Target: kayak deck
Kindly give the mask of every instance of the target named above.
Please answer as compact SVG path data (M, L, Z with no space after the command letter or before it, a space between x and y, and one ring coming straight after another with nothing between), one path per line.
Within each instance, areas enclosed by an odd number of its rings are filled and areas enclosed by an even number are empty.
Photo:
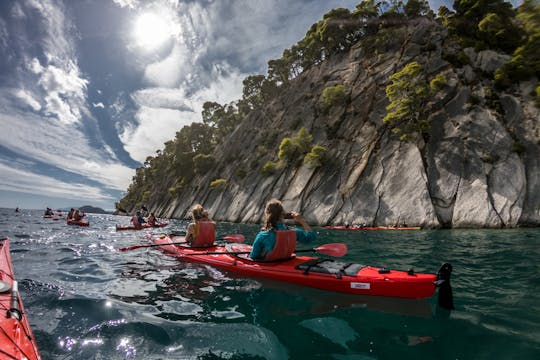
M14 278L9 247L9 239L5 238L0 241L0 305L2 312L0 318L0 359L41 359L33 334L29 325L24 307L18 291L18 286Z
M261 277L331 291L353 294L407 298L418 299L431 297L436 289L435 281L437 277L435 274L420 274L374 267L351 263L307 256L296 256L289 260L274 262L256 262L249 259L245 253L251 251L251 246L243 244L230 244L231 246L217 246L203 249L192 248L170 244L174 241L169 237L153 238L154 244L160 244L159 248L167 254L191 261L211 265L218 268L252 277ZM182 237L175 237L174 242L183 241Z

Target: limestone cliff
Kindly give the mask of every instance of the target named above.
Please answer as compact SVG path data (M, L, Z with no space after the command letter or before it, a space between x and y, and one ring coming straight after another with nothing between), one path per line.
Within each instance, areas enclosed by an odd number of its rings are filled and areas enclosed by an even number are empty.
M312 224L364 223L374 225L403 224L426 227L511 227L540 224L540 111L534 104L534 89L538 81L523 82L505 92L494 92L493 72L509 58L489 50L477 52L470 48L462 49L448 37L447 29L428 19L420 19L392 29L382 51L378 48L359 44L346 53L326 59L323 63L300 74L261 110L253 111L217 148L214 155L218 165L203 176L194 176L178 195L154 199L146 206L160 216L186 218L193 203L203 203L215 220L237 222L261 222L265 202L272 197L280 198L288 209L300 211ZM389 101L385 92L390 76L412 61L419 62L429 79L442 72L447 80L445 87L429 102L430 135L417 142L404 142L395 137L383 121ZM307 165L291 165L273 174L262 174L260 170L265 161L276 159L280 140L285 136L294 136L301 125L313 135L313 143L327 147L330 157L322 167L313 170ZM324 88L339 84L347 89L347 103L324 110L319 103ZM447 60L457 53L466 53L469 64L458 66ZM210 182L217 178L227 179L226 188L218 190L210 188ZM238 177L238 169L245 169L248 176ZM264 142L270 145L264 153L259 145Z

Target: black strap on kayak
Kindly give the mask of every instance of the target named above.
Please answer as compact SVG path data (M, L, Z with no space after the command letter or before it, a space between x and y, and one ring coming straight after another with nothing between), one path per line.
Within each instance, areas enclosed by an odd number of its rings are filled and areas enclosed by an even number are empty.
M333 260L334 259L312 259L314 260L309 260L298 265L295 268L299 270L303 270L305 275L309 275L309 272L319 273L323 273L336 275L337 279L341 279L342 275L351 276L356 276L359 270L364 267L364 265Z
M304 270L303 275L308 275L311 270L312 269L316 267L320 269L319 265L327 261L333 261L330 259L315 259L313 260L309 260L303 263L296 266L295 268L299 270ZM314 272L323 272L319 270Z

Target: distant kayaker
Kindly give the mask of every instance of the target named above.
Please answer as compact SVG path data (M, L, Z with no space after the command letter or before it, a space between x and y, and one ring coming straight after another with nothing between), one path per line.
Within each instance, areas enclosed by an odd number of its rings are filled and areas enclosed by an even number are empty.
M73 214L72 220L73 219L75 221L81 221L83 216L81 214L79 209L77 209Z
M54 214L52 210L52 209L47 207L45 213L45 215L49 216L50 215L54 215Z
M209 214L200 204L196 204L192 209L192 216L193 222L188 225L187 231L185 239L190 246L195 247L209 247L214 245L215 237L215 223L209 218Z
M144 224L146 222L144 218L142 216L140 211L137 211L135 215L132 217L131 222L132 222L135 229L142 229L142 224Z
M20 212L20 210L18 206L15 210L15 212L18 212L16 213Z
M296 245L296 241L303 242L310 242L316 240L316 233L312 231L306 220L297 212L292 212L286 213L281 202L277 199L272 199L267 204L265 210L265 224L254 240L252 250L249 256L251 259L259 261L272 261L289 258L293 255ZM302 226L303 230L298 228L289 229L284 223L286 218L294 219L294 222Z
M69 212L68 211L67 220L69 220L73 219L74 214L75 212L74 208L71 208Z
M154 214L155 213L150 213L149 217L147 219L147 224L153 227L157 225L156 222L157 220Z

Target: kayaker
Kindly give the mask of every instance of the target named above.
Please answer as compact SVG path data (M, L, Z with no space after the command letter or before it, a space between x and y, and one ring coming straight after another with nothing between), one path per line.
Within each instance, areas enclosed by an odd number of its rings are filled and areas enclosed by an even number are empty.
M137 211L135 215L132 217L131 222L132 222L135 229L142 229L142 224L146 222L144 218L142 216L140 212L141 211Z
M75 208L71 208L67 216L67 220L71 220L73 218L75 210L73 209Z
M49 216L50 215L54 215L54 214L52 210L52 209L47 207L45 213L45 215Z
M147 224L148 224L153 227L157 225L156 222L157 220L154 214L155 213L150 213L149 217L147 219Z
M77 222L82 220L82 217L79 209L78 209L73 213L73 217L72 217L74 221L78 221Z
M290 258L295 251L296 241L303 242L310 242L316 240L316 233L312 231L306 220L297 212L286 213L281 202L277 199L272 199L267 204L265 210L265 224L254 240L252 250L249 256L252 259L258 261L272 261ZM303 230L298 228L289 229L284 222L286 218L291 218L296 223L302 226Z
M209 214L200 204L196 204L192 209L192 216L193 222L188 225L187 232L185 238L186 242L192 247L210 247L214 245L215 237L215 223L209 218Z

